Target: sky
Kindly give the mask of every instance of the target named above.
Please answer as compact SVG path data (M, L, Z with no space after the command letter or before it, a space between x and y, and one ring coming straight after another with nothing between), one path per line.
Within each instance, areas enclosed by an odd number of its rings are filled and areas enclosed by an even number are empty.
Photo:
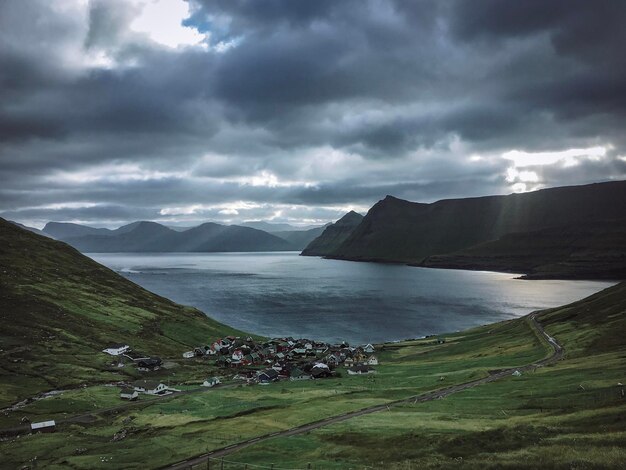
M262 220L303 225L320 224L337 219L350 209L363 212L388 194L425 203L441 199L530 191L547 187L626 179L626 2L610 0L530 0L514 2L495 0L315 0L3 0L0 4L0 216L39 228L51 220L114 227L136 220L152 220L175 225L193 225L207 221L227 223Z

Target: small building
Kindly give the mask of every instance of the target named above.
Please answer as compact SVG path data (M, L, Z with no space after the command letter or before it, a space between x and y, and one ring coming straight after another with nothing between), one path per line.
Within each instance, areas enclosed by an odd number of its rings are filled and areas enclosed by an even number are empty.
M375 373L375 370L370 367L366 365L358 365L350 368L347 371L349 375L359 375L370 374Z
M132 401L137 400L138 396L138 391L137 391L133 388L126 387L121 389L120 394L120 398L123 399Z
M138 380L133 383L133 387L135 391L147 394L153 395L157 395L162 394L168 390L168 386L156 380Z
M193 351L188 351L183 353L183 358L185 358L187 359L195 357L195 352Z
M150 371L154 371L160 369L161 363L162 365L162 360L158 357L153 357L146 359L142 359L136 362L138 370L143 372Z
M512 376L518 377L522 375L522 374L519 370L515 370L512 374Z
M277 380L278 380L279 375L277 371L273 369L266 369L266 370L259 372L257 376L258 381L262 383L266 383L273 382Z
M325 364L321 363L316 363L311 369L310 374L311 372L311 377L315 379L328 377L332 375L332 374L329 367Z
M377 365L380 363L375 355L373 355L369 357L366 362L367 365Z
M34 432L41 432L46 433L55 432L56 428L56 424L54 420L50 420L50 421L39 422L35 423L31 423L31 431Z
M290 374L290 380L292 381L296 381L312 379L310 375L305 373L304 371L297 367L295 367L291 369Z
M202 386L207 387L213 387L221 383L220 379L217 377L211 377L203 382Z
M371 344L367 344L367 345L363 347L363 351L366 353L370 354L376 351L373 345Z
M118 356L125 353L130 350L130 346L126 344L122 343L117 343L119 344L114 344L102 350L102 352L106 353L113 356Z

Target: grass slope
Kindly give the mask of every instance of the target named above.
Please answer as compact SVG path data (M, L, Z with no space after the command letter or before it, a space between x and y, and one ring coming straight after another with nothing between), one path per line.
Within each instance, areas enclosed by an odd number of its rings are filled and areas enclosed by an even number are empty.
M99 352L110 343L127 342L142 353L179 358L182 352L192 346L206 343L211 338L238 332L208 318L198 310L182 306L149 292L81 254L66 244L28 232L0 218L0 323L0 408L42 391L76 386L80 384L128 378L129 372L110 367L110 358Z
M283 467L304 467L303 462L316 462L315 468L338 469L371 467L395 469L424 468L513 469L523 468L544 469L622 469L626 460L626 402L617 383L626 383L626 283L622 283L581 301L559 308L544 311L539 319L549 333L559 339L566 349L566 358L556 364L513 378L470 389L442 400L393 409L389 412L366 416L318 430L305 435L279 439L255 446L229 457L233 461L253 463L280 462ZM506 345L512 338L492 329L492 335ZM485 337L485 327L467 334L467 339ZM449 360L462 361L458 355L450 355ZM479 340L475 352L485 350Z

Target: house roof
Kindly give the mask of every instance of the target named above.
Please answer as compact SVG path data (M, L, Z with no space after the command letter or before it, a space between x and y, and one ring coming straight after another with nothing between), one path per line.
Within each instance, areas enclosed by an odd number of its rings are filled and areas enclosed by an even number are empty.
M133 381L133 386L136 387L143 388L147 390L149 390L156 389L160 384L161 386L161 382L156 380L138 380L134 382Z
M131 395L135 393L135 391L133 388L125 387L120 390L120 394L129 394Z
M49 421L39 422L31 424L31 429L39 429L49 427L54 427L56 423L55 423L54 419Z
M118 349L126 347L129 347L129 345L125 343L116 343L108 346L106 349Z
M268 376L270 378L277 378L279 374L278 373L276 370L272 369L267 369L259 373L259 376L264 375Z

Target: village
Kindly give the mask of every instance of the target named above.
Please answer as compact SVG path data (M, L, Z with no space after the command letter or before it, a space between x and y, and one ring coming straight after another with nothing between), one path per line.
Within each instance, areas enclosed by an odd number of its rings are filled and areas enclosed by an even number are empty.
M302 338L297 340L291 337L275 338L265 341L259 341L249 337L226 336L207 345L199 346L182 354L183 360L209 360L220 370L220 376L208 377L200 386L211 388L226 382L244 385L267 385L273 382L287 380L294 381L319 379L342 376L342 367L348 375L376 374L375 366L379 364L373 344L351 347L348 343L332 344ZM148 372L160 370L164 361L159 357L142 354L132 350L130 345L124 343L109 345L102 352L115 357L115 367L125 367L128 361L133 364L138 372ZM140 394L163 396L181 391L155 379L142 379L124 385L120 392L120 398L126 400L137 400Z

